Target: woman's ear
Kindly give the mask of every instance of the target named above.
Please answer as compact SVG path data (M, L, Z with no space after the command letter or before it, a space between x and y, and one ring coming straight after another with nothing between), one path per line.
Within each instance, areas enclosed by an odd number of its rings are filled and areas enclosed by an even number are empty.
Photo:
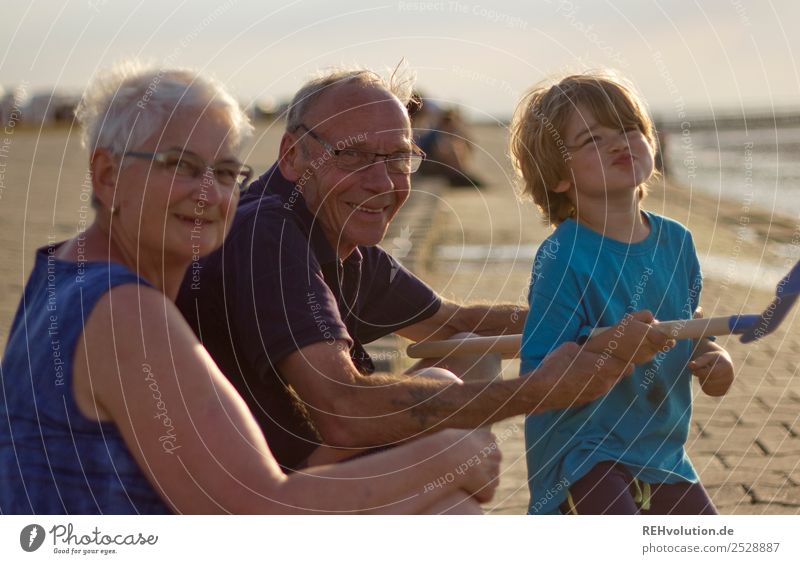
M299 140L292 134L285 132L281 140L278 165L282 176L292 183L296 183L301 178L304 171L304 165L301 153L303 152L299 146Z
M555 187L551 189L552 192L559 193L564 193L568 192L571 187L571 183L565 180L561 180Z
M101 205L107 209L111 209L114 204L114 199L119 165L115 156L105 149L96 149L92 156L90 163L90 169L92 177L92 184L94 196Z

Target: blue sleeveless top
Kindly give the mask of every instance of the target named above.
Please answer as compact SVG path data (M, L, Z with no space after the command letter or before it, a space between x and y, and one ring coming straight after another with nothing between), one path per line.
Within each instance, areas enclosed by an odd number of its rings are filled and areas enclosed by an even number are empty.
M91 421L80 413L72 393L72 373L75 350L84 325L98 300L112 288L124 284L149 284L121 264L102 262L70 262L55 258L56 244L37 250L35 265L15 316L0 369L0 514L161 514L171 512L150 484L127 447L114 423Z

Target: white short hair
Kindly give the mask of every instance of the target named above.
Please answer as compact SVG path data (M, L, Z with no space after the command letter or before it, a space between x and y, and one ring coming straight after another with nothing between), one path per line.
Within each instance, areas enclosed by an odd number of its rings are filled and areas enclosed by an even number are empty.
M351 68L341 67L332 67L319 72L302 86L297 92L290 103L286 119L286 128L287 132L293 132L302 124L305 117L323 93L330 88L351 84L357 84L374 87L395 97L406 107L411 99L416 76L406 68L405 61L402 62L393 70L389 78L385 79L377 73L369 69L358 67Z
M91 152L99 148L104 148L115 154L120 155L129 148L136 147L164 128L177 110L188 108L195 109L201 112L213 109L221 110L227 115L230 127L229 138L234 147L238 147L244 138L251 134L253 129L248 118L239 105L221 83L190 70L182 69L160 69L146 66L134 61L127 61L100 72L93 78L76 110L76 117L83 129L82 143Z

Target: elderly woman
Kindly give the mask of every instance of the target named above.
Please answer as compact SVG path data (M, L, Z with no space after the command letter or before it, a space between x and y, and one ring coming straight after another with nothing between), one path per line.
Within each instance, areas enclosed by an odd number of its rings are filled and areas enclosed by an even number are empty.
M172 302L189 265L220 246L251 169L237 160L237 149L252 127L230 95L217 83L188 71L147 71L128 64L96 78L77 111L91 155L90 165L97 218L86 232L68 241L40 249L13 324L2 365L3 400L0 407L0 513L123 513L446 512L476 512L495 490L499 460L488 432L443 431L384 452L337 465L315 468L286 476L277 465L251 413L193 334Z

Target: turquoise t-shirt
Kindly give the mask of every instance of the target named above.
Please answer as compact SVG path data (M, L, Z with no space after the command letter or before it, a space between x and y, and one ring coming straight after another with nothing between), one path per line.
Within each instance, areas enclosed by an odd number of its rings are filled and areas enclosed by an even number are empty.
M521 372L523 376L537 368L547 354L564 342L575 341L595 327L615 325L626 313L649 308L659 320L690 319L698 305L703 280L690 232L678 222L644 211L652 231L645 240L632 244L611 240L571 219L565 221L542 243L535 257L529 297L530 310L523 335L521 351ZM633 375L617 384L608 394L586 405L527 416L525 430L530 496L529 514L557 514L569 488L600 461L619 461L636 477L647 483L672 483L699 479L684 449L691 416L691 372L686 368L695 343L683 339L668 353L659 352L651 362L637 366Z

